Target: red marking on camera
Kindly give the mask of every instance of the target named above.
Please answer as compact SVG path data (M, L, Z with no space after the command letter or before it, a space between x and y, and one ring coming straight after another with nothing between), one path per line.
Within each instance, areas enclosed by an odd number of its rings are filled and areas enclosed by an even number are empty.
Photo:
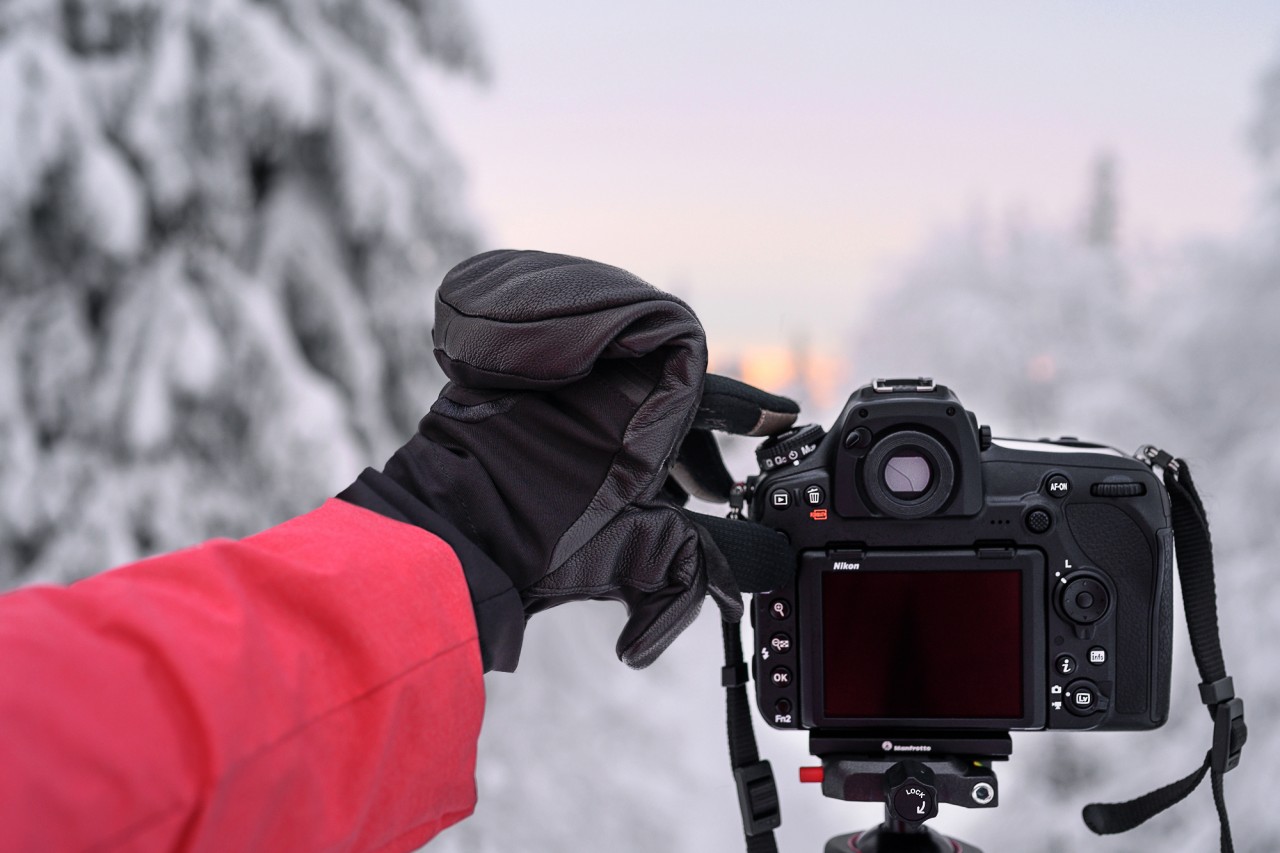
M816 521L823 521L827 520L828 514L828 509L814 509L809 514L812 519Z

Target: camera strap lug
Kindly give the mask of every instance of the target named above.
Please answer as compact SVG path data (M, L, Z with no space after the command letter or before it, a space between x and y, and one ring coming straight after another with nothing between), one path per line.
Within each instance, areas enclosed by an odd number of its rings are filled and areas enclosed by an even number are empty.
M1154 469L1158 467L1164 470L1172 470L1176 476L1180 466L1179 462L1170 454L1152 445L1143 445L1134 456Z
M1186 462L1152 445L1141 447L1135 457L1151 467L1160 469L1170 498L1178 569L1192 650L1201 677L1200 694L1214 724L1212 744L1200 767L1183 779L1129 802L1110 804L1093 803L1083 809L1084 822L1097 834L1111 834L1130 830L1187 797L1208 774L1221 826L1220 838L1221 850L1229 853L1233 848L1222 777L1237 765L1247 736L1242 699L1236 697L1232 680L1226 673L1219 635L1211 541L1206 513Z
M730 490L728 502L730 509L726 516L729 520L743 520L745 507L753 497L758 476L754 475L749 477L743 482L736 482Z

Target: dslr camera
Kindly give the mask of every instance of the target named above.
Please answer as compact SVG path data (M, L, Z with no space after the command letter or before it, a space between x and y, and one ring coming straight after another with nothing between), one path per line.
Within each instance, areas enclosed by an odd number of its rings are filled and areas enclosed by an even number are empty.
M960 736L1017 729L1140 730L1162 726L1169 707L1172 611L1172 536L1168 493L1147 465L1114 449L1069 438L1030 440L995 439L949 389L928 379L879 380L854 392L831 429L802 426L767 441L758 451L762 471L752 486L751 519L785 533L799 557L793 584L755 597L751 611L754 633L753 667L759 711L773 727L811 729L811 737L860 738L885 754L927 747L931 735Z

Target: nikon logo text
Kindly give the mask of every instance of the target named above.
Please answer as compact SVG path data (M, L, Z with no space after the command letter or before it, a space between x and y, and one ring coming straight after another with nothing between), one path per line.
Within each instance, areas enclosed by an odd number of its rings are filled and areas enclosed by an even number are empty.
M836 561L833 566L833 569L837 571L854 571L860 569L860 563L854 562Z

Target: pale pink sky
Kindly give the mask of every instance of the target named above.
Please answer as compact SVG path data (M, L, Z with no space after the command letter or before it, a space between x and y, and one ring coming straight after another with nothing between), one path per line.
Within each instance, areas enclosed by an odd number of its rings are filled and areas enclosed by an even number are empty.
M473 1L494 71L488 87L440 83L434 97L439 122L469 171L469 194L489 244L564 251L620 265L691 300L720 348L736 349L752 342L784 346L798 334L811 334L822 349L834 348L868 289L934 230L982 211L996 224L1016 211L1041 222L1068 225L1077 221L1090 159L1104 147L1120 158L1123 239L1136 245L1237 231L1248 218L1255 183L1244 139L1260 72L1280 50L1280 9L1270 4L1047 2L754 3L735 0L630 3Z

